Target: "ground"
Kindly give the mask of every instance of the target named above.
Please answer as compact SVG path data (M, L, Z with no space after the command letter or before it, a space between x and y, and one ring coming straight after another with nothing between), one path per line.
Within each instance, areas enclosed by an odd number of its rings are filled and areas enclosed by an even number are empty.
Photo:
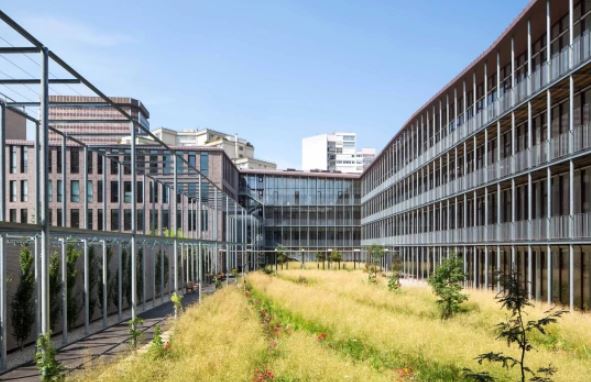
M489 364L480 365L473 359L483 352L500 351L509 354L516 352L495 337L495 324L506 319L506 312L500 309L492 291L468 290L469 299L464 305L461 313L449 320L440 320L435 297L426 284L405 279L399 292L389 291L386 277L379 276L376 284L369 283L367 275L363 270L341 269L323 270L310 263L310 269L297 269L296 263L272 276L257 271L236 284L224 287L198 306L192 307L181 316L172 329L170 342L164 356L155 357L149 352L129 355L114 364L101 365L83 374L74 375L73 379L99 378L104 381L198 380L211 381L452 381L462 380L463 369L486 370L502 381L518 380L516 370L507 371ZM557 325L551 327L547 336L538 335L533 338L534 346L527 359L532 369L550 364L558 369L554 381L587 381L591 372L591 315L573 312L564 316ZM528 319L540 318L548 307L540 305L528 308Z

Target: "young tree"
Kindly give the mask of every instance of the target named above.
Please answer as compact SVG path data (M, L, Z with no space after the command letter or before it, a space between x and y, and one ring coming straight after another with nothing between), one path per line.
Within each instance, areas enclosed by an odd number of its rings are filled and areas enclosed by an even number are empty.
M400 265L400 261L401 260L397 259L393 262L392 267L392 273L388 280L388 287L390 291L396 291L400 289L401 285L400 279L401 279Z
M287 260L285 247L283 245L279 244L275 247L276 263L281 265L281 269L283 269L283 265L285 264Z
M40 373L40 380L43 382L50 382L63 381L65 368L56 358L57 353L51 341L51 331L48 332L39 336L36 343L35 361Z
M331 253L331 259L332 261L337 263L338 265L338 269L340 270L341 268L342 254L340 251L336 250Z
M60 315L62 304L60 303L60 299L63 286L61 281L60 268L60 257L58 253L54 251L51 256L49 260L49 267L48 271L49 281L50 309L50 323L52 326L56 324Z
M384 255L384 246L373 244L375 245L370 246L368 250L369 257L367 266L368 274L368 282L375 284L377 281L378 264L380 263Z
M29 246L23 246L20 250L19 255L20 277L20 281L11 304L12 312L12 324L15 337L20 348L22 350L24 345L24 341L29 337L35 320L34 301L35 284L33 266L33 258Z
M532 305L529 301L527 291L521 284L515 270L511 274L500 278L504 288L496 297L502 308L508 311L511 317L497 325L498 338L505 340L509 347L516 344L519 350L519 357L515 357L498 352L492 352L481 354L476 358L480 365L485 361L499 363L506 369L517 367L519 370L521 382L528 380L534 382L552 382L551 376L557 371L550 363L547 367L539 368L535 371L528 367L526 361L526 355L534 348L531 341L531 334L536 331L543 335L547 335L546 327L556 322L567 311L561 310L547 310L545 316L537 320L527 320L525 309ZM495 381L488 372L474 373L467 368L465 376L470 379L480 381Z
M438 297L437 303L440 309L442 319L450 319L455 313L459 312L461 303L467 300L467 296L462 293L463 286L462 284L465 278L463 270L463 262L459 257L453 256L444 261L433 273L428 282L432 287L434 292Z

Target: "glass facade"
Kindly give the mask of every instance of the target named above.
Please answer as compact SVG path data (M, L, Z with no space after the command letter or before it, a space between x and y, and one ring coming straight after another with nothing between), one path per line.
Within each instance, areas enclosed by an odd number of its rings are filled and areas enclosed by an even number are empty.
M264 248L271 251L278 245L282 245L290 250L320 251L329 249L337 249L345 254L354 248L358 248L360 244L360 184L357 178L346 176L340 177L293 173L279 174L251 173L243 174L241 195L247 195L262 205L260 213L264 222Z

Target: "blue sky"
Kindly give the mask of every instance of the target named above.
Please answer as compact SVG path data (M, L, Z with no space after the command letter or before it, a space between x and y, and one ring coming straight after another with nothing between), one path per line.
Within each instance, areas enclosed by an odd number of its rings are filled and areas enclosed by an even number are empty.
M142 100L151 112L152 128L163 126L180 130L205 127L238 134L250 140L255 145L257 157L277 162L280 167L300 167L301 137L337 130L357 132L359 146L382 148L412 113L492 43L526 4L527 0L438 0L342 1L337 0L263 1L101 1L22 0L3 3L3 10L21 24L109 95L131 96Z

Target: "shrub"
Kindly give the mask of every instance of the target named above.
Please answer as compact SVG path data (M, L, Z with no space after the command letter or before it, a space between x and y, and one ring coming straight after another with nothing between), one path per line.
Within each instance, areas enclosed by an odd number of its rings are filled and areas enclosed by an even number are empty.
M174 307L175 317L176 317L178 313L180 313L183 309L182 303L183 297L176 292L174 292L171 297L171 303L172 301Z
M50 310L50 323L53 327L58 320L62 306L60 299L63 286L61 282L60 267L60 257L57 252L53 252L49 260L49 267L48 271L49 281Z
M400 289L401 285L400 278L401 278L399 262L395 262L392 267L392 273L388 280L388 289L391 291L396 291Z
M73 327L78 319L81 308L76 290L76 281L78 273L76 265L81 253L72 242L67 244L66 251L67 284L67 325L70 330Z
M24 341L29 337L35 320L34 301L35 284L33 266L33 258L29 246L23 246L20 250L19 255L20 277L20 281L16 291L11 305L12 311L12 324L15 337L20 348L22 350L24 345Z
M340 251L336 250L331 253L331 261L335 262L339 265L338 266L339 271L341 268L342 254Z
M557 370L550 363L547 367L539 368L535 371L529 368L526 363L526 354L534 348L530 338L531 333L536 331L543 335L547 335L546 327L556 322L567 311L561 310L552 310L546 311L546 315L540 319L526 321L525 314L525 309L533 304L529 302L527 290L521 286L517 276L517 272L513 271L510 275L505 276L502 280L504 290L499 293L496 298L501 305L502 309L506 309L510 313L510 317L497 325L498 338L506 341L508 346L515 344L519 347L519 354L518 358L498 352L492 352L481 354L476 358L480 365L485 361L497 363L501 363L504 368L508 369L518 367L520 372L520 382L526 382L526 373L530 376L529 381L542 382L552 382L551 376L555 374ZM475 373L466 368L466 378L478 381L494 381L493 377L487 372Z
M36 343L35 362L40 374L40 381L47 382L62 381L65 379L64 372L65 370L63 366L56 358L56 351L51 341L51 331L48 332L39 336Z
M138 327L140 325L144 323L143 319L139 317L135 317L128 322L129 326L129 330L128 330L130 337L130 345L133 350L137 349L137 346L141 337L143 333Z
M467 296L461 292L463 288L462 283L465 279L465 275L463 271L463 261L455 255L444 261L433 273L428 282L432 287L434 292L438 297L437 302L439 306L442 319L449 319L456 313L460 311L460 307L461 303L467 300Z
M152 338L148 352L149 356L153 359L158 359L162 358L166 356L168 347L166 343L162 339L161 329L159 324L156 324L155 326L153 338Z

